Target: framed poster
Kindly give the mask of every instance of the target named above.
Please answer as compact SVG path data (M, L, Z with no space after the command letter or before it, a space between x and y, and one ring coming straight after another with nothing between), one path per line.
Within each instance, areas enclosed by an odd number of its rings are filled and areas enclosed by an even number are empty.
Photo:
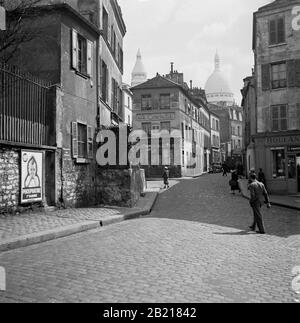
M21 204L43 201L44 174L44 153L39 151L22 150L21 153Z

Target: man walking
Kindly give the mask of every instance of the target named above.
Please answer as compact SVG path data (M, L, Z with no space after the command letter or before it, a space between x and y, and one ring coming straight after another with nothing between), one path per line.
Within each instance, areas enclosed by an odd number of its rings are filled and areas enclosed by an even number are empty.
M267 207L271 209L271 206L268 194L265 187L263 183L257 181L256 175L251 173L249 181L251 182L249 186L250 194L250 206L252 207L254 216L254 220L253 225L249 228L253 231L257 230L256 229L256 225L257 226L259 231L255 231L258 233L261 234L265 234L265 230L262 216L261 212L261 208L263 204L263 202L267 203Z

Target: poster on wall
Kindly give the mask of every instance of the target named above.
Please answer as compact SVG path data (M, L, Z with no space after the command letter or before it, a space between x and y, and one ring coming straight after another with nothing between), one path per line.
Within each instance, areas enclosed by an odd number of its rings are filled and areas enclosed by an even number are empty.
M44 171L44 153L42 152L22 150L21 153L21 202L22 204L26 203L39 202L43 200L43 192L44 182L43 184L44 179L43 175Z

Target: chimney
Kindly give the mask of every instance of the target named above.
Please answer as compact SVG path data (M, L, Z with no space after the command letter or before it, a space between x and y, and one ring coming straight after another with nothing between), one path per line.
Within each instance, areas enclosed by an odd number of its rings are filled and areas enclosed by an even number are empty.
M175 73L174 72L174 64L175 63L171 62L171 74Z
M194 81L190 80L190 88L192 91L193 87L193 82Z

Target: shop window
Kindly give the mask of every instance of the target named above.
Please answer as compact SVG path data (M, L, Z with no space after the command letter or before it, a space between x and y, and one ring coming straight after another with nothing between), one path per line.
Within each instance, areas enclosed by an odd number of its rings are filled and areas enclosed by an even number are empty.
M274 150L273 153L273 178L285 178L286 174L285 173L285 152L282 148L282 150Z
M148 135L152 134L151 133L152 128L152 124L150 123L142 123L142 130Z
M294 156L288 156L288 178L291 179L296 179L296 173L297 175L296 168L296 157Z

